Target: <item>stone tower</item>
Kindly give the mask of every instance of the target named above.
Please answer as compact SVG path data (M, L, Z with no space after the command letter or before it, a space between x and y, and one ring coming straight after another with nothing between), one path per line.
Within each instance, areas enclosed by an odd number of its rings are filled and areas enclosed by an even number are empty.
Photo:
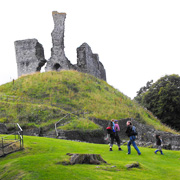
M64 13L59 13L55 11L53 11L52 14L54 22L54 29L51 34L52 38L52 42L53 46L51 50L51 57L47 63L45 70L48 71L54 70L59 71L62 69L70 69L71 65L70 61L66 58L64 50L64 24L66 16L66 14Z
M45 58L44 57L44 50L41 44L35 39L25 39L27 40L23 40L15 41L14 44L15 44L16 58L18 73L18 77L24 74L30 74L41 70L41 68L46 62Z
M99 61L99 57L98 54L93 54L93 53L90 47L87 43L83 43L80 47L77 48L77 64L73 65L67 58L65 55L64 48L64 26L66 15L65 13L58 13L57 11L53 11L52 14L54 22L54 28L51 34L53 47L51 49L51 56L50 58L47 62L44 57L44 50L41 44L35 39L28 39L19 41L15 41L16 58L18 70L18 76L20 76L24 74L28 74L33 73L37 71L40 71L41 67L46 63L45 71L59 71L63 69L67 70L72 69L82 72L91 74L98 78L102 79L106 81L106 73L103 64Z
M106 81L106 73L104 68L102 64L99 60L99 58L98 54L93 54L91 49L89 45L87 43L83 43L80 47L77 48L77 70L82 72L91 74L97 77Z

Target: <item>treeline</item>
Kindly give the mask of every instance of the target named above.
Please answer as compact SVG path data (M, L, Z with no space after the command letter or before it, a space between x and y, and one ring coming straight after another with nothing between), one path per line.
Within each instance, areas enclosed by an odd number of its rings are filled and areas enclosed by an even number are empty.
M137 95L134 99L140 104L146 108L150 111L161 120L161 122L166 124L171 127L177 129L175 130L180 130L180 76L175 74L171 74L173 75L166 75L158 80L157 80L154 84L152 80L147 82L146 86L142 87L138 92L137 90Z

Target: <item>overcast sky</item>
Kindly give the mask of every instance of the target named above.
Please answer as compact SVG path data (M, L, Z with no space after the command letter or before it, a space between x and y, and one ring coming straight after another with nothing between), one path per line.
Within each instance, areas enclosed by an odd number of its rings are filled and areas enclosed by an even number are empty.
M103 64L106 70L107 82L115 88L131 98L135 97L137 91L149 81L153 80L154 82L165 75L176 74L180 74L180 0L88 0L9 0L1 2L0 11L0 22L1 26L0 31L0 85L18 78L17 75L17 68L14 45L14 41L32 38L35 38L43 45L46 59L50 59L50 50L52 46L52 42L51 33L54 27L52 15L52 11L66 12L65 29L65 36L64 40L66 57L70 60L73 65L77 62L76 48L85 42L89 44L93 52L99 54L99 59Z

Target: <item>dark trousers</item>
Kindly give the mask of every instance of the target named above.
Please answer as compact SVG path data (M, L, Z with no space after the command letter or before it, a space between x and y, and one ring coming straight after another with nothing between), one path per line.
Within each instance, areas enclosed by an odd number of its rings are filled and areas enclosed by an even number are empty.
M120 146L120 139L118 133L112 133L114 134L110 134L111 142L110 143L110 147L114 146L113 145L115 139L116 141L118 146Z

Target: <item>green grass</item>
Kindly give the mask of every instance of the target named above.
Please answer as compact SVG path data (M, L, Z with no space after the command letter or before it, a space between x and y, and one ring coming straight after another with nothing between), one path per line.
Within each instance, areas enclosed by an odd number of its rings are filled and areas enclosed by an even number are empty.
M87 119L81 118L79 119L74 119L69 123L63 126L58 127L58 129L69 130L83 130L83 131L87 130L91 130L100 129L100 127L96 124L93 122Z
M113 179L122 179L143 180L162 179L175 180L179 179L180 175L179 163L180 163L180 151L173 151L163 150L164 156L159 154L155 156L154 151L156 149L144 148L139 147L143 155L138 156L134 149L132 149L132 155L127 155L127 146L122 146L123 151L117 151L117 147L115 144L111 153L108 146L109 145L99 144L83 143L65 140L53 139L49 138L35 137L24 136L24 142L25 150L11 154L5 157L0 159L0 180L19 180L17 179L25 180L55 180L59 179L64 180L70 179L68 180L91 180L98 179L96 180ZM85 164L79 165L62 165L62 161L66 161L70 158L65 153L89 153L100 154L104 160L108 161L108 164L94 165L89 165ZM124 166L133 162L140 162L140 168L134 168L129 170Z
M8 123L9 122L18 122L21 124L33 124L36 126L41 126L50 124L56 120L61 118L67 113L79 110L89 112L87 119L90 117L107 120L114 119L133 118L140 122L154 126L156 129L174 133L176 132L164 125L149 112L130 99L130 98L111 86L105 81L98 79L91 75L70 70L68 71L37 73L31 75L23 76L12 82L0 86L0 122Z

